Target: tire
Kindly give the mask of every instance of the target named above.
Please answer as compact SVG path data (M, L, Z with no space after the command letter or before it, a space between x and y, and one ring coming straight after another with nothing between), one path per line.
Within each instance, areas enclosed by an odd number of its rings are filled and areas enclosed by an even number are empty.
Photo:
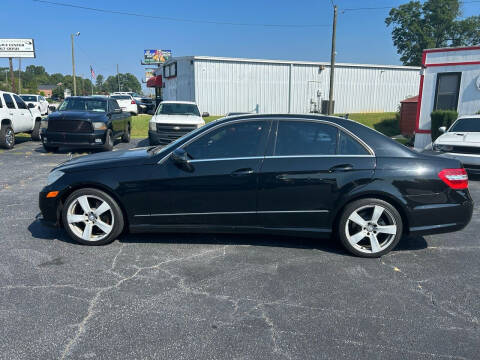
M130 122L128 125L127 123L127 128L123 135L122 136L121 141L125 143L129 143L131 138L131 127Z
M379 199L373 198L356 200L346 206L340 218L338 225L338 236L343 246L351 253L357 256L371 258L380 257L388 253L397 245L401 238L403 233L403 222L401 216L395 207L389 203Z
M0 147L7 149L11 149L14 147L15 141L15 134L12 127L9 125L2 125L0 131Z
M124 221L123 214L118 204L111 196L104 192L93 188L85 188L73 192L67 199L62 209L61 215L62 219L62 223L69 236L75 241L84 245L105 245L115 240L122 232L124 228Z
M40 131L41 121L36 121L35 124L34 128L31 134L31 139L34 141L39 141L41 140L40 135Z
M52 146L50 146L43 144L43 146L46 152L56 152L58 149L58 147Z
M111 151L113 150L114 142L112 132L110 129L108 129L105 136L105 140L103 148L104 151Z

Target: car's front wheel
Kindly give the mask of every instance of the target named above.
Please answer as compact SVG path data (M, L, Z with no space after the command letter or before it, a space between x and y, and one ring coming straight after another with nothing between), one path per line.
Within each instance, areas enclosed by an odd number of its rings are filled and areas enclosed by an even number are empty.
M402 237L403 229L403 224L401 216L395 207L388 203L379 199L372 198L368 199L361 199L348 204L345 208L340 219L338 233L342 244L348 251L355 255L363 257L379 257L391 251L398 243Z
M62 210L62 222L67 232L71 238L81 244L88 245L103 245L112 242L123 231L124 225L123 213L115 200L105 192L91 188L76 190L68 197Z

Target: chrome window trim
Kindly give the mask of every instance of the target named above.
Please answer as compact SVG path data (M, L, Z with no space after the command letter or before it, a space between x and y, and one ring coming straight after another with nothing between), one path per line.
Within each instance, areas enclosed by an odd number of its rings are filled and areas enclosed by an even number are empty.
M229 212L211 212L189 213L177 213L155 214L142 214L134 215L134 217L150 217L171 216L190 216L213 215L224 215L247 214L270 214L293 213L328 213L330 210L287 210L283 211L279 210L274 210L272 211L251 211Z
M262 159L266 158L263 156L256 156L252 157L246 157L226 158L222 158L202 159L194 159L188 161L191 163L206 162L213 161L217 161L236 160L247 160Z
M275 155L273 156L268 156L264 157L267 159L284 158L335 158L340 157L347 158L352 157L367 158L371 158L375 156L371 155Z
M250 118L233 120L214 126L205 132L202 132L175 149L171 151L161 159L159 160L157 164L161 164L178 148L187 146L198 138L207 134L216 129L233 123L257 121L293 121L316 122L333 126L351 136L363 146L371 155L345 155L341 154L329 155L288 155L288 157L328 157L326 156L335 157L376 157L375 153L372 148L356 135L347 129L337 124L330 121L319 119L297 118L273 117L271 118ZM215 159L194 159L193 161L204 161L213 160ZM240 159L242 158L220 158L224 160ZM265 158L273 158L268 156Z

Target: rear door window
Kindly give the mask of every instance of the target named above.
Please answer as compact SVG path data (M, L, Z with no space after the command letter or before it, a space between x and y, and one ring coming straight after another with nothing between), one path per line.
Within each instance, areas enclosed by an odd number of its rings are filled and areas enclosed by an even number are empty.
M7 107L8 108L12 109L16 109L16 107L12 97L11 98L10 94L3 94L3 96L5 103Z
M27 105L25 103L19 96L15 95L14 94L14 98L17 104L17 107L20 109L27 109Z
M342 131L339 131L338 146L338 154L341 155L371 155L366 148L351 136Z
M278 124L277 137L274 152L274 156L291 156L314 155L335 155L337 150L337 144L338 130L336 127L322 123L310 121L286 121L280 120Z

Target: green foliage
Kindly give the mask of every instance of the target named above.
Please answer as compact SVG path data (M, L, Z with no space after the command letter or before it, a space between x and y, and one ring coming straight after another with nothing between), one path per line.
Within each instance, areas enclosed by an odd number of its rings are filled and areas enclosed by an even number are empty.
M411 1L396 8L392 8L385 22L387 26L393 26L392 39L404 65L420 66L423 49L453 46L468 46L480 43L480 16L474 16L462 19L461 5L459 0L427 0L423 4L419 1Z
M451 125L458 117L458 113L453 110L436 110L431 113L431 129L432 141L434 141L442 134L439 130L440 127L444 126L448 129Z
M131 91L139 93L141 92L141 85L137 78L133 74L129 73L124 74L120 73L117 79L117 76L109 76L103 84L103 90L110 93L117 91Z

